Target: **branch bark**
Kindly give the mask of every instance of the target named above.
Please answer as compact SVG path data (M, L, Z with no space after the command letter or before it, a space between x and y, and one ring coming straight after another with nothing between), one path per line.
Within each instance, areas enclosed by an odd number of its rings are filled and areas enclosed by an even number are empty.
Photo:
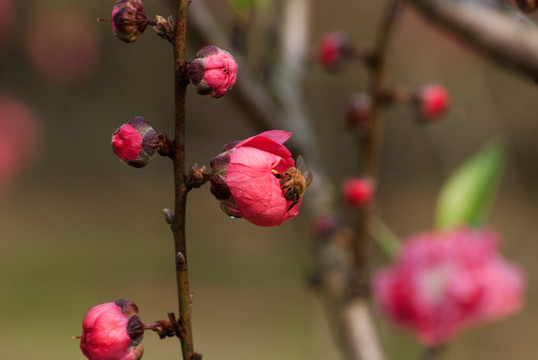
M477 50L489 59L501 65L529 76L538 80L538 29L527 21L522 21L523 17L510 16L505 12L488 7L474 1L420 0L405 0L416 9L434 25L458 37L459 40Z
M186 62L185 57L187 16L188 0L177 0L177 8L173 42L174 68L174 84L175 94L174 98L175 114L175 124L173 150L171 156L173 164L175 191L175 214L171 226L173 234L175 251L174 258L176 266L176 274L179 308L179 331L183 360L191 360L195 354L192 335L191 314L191 298L189 286L185 227L187 188L185 182L185 138L186 116L185 106L188 81Z

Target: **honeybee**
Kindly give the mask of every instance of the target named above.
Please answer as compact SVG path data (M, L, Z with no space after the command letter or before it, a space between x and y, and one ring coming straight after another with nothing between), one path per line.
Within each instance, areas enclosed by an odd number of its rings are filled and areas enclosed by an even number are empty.
M279 181L282 189L285 189L284 197L287 201L291 201L292 203L287 209L288 212L296 205L303 196L308 186L311 184L313 177L312 173L305 168L305 164L302 156L298 156L295 167L291 167L282 173L278 173L275 171L274 175Z

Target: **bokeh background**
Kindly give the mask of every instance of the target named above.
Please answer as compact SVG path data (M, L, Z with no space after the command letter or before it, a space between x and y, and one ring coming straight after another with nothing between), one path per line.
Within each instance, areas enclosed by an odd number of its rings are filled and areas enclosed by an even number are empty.
M108 17L114 1L26 0L0 0L0 18L0 117L14 116L25 130L0 139L16 148L19 159L10 163L10 152L0 145L2 176L0 206L0 351L2 359L83 359L76 340L85 311L97 304L128 297L138 304L143 321L152 322L177 309L172 238L160 209L173 206L171 163L159 157L141 171L121 164L110 149L110 133L133 116L144 115L157 131L172 133L172 52L168 43L154 36L152 28L134 44L125 44L115 39L108 24L95 22L96 17ZM508 164L489 222L502 234L504 255L526 270L528 283L526 308L515 317L464 332L447 350L443 358L538 359L535 330L538 311L537 287L538 153L538 87L533 81L493 65L433 28L410 9L404 15L389 53L389 82L413 88L432 81L444 84L453 96L450 115L432 126L418 126L411 110L397 107L389 110L379 186L379 201L385 221L402 237L431 227L437 192L452 169L494 137L504 140L508 150ZM311 268L308 220L304 214L278 228L260 228L241 220L229 220L205 187L189 195L187 219L195 344L207 359L337 359L337 355L320 302L305 282ZM357 65L335 75L325 73L314 63L317 43L323 34L337 29L348 33L356 44L371 45L383 3L376 0L352 1L311 1L310 61L305 87L307 106L328 173L335 184L356 173L358 156L352 138L343 125L346 102L352 93L365 90L367 73ZM207 165L224 143L253 135L257 130L227 95L218 101L196 95L190 88L188 97L187 162ZM411 337L380 320L384 342L392 359L416 359L421 351ZM144 341L145 359L178 359L179 344L175 339L160 340L148 332ZM267 56L264 32L270 20L260 13L248 37L255 64ZM224 29L230 33L231 10L227 1L209 1ZM146 0L147 13L166 16L173 12L168 1ZM202 44L189 43L190 58Z

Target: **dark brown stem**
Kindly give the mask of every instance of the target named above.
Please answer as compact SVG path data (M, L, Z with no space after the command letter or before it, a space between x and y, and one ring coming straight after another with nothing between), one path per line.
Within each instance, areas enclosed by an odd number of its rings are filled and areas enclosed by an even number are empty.
M362 141L363 158L362 171L363 175L375 180L378 174L378 167L383 136L384 120L381 114L381 108L384 100L385 88L384 80L386 69L386 60L388 47L391 37L402 7L401 0L391 0L381 21L374 49L375 55L375 61L371 70L369 91L373 100L371 116L371 133ZM360 210L357 218L356 235L353 248L355 261L355 270L353 296L361 296L366 295L368 288L368 259L370 254L369 227L370 209Z
M187 188L185 182L185 138L186 116L185 105L186 101L187 79L185 54L186 40L186 31L188 0L177 0L177 10L173 41L175 98L175 125L173 147L171 157L173 161L175 192L175 215L171 226L174 238L175 250L174 256L176 267L176 273L179 307L179 331L183 360L190 360L194 354L191 320L191 296L189 288L185 224Z
M424 349L424 351L421 357L421 360L433 360L438 358L445 348L442 346L432 346Z

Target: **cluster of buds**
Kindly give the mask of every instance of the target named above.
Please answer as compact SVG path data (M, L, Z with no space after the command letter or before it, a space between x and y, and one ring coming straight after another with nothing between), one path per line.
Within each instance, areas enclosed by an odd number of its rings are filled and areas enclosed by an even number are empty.
M148 25L156 25L156 21L148 18L141 0L118 0L113 8L110 20L102 19L97 19L100 21L110 21L112 29L116 37L122 41L130 43L136 41L142 34Z
M144 351L141 342L143 338L144 331L144 327L138 315L138 307L130 300L123 299L116 301L98 305L90 309L85 316L83 322L83 331L80 337L80 347L84 355L90 360L137 360L141 359Z
M447 112L450 106L450 96L446 88L438 84L432 84L428 85L424 85L412 92L402 88L395 89L380 95L378 99L379 106L384 106L394 104L411 106L414 110L417 118L419 122L425 124L432 123L442 118ZM363 92L352 95L348 103L346 113L346 125L356 134L362 137L366 137L371 132L371 119L373 111L373 98L368 94Z

